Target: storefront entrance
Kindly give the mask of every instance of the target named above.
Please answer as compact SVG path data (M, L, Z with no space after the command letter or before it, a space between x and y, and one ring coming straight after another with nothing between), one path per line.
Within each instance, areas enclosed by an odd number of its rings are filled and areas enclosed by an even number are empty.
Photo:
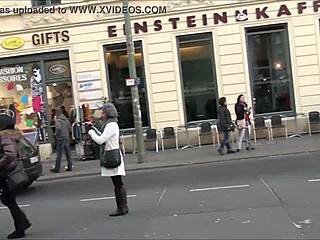
M9 108L16 112L16 124L19 129L25 132L38 131L40 142L53 142L52 130L54 126L53 116L54 110L64 106L65 110L69 113L73 106L74 102L72 94L72 84L69 60L68 51L58 52L32 55L10 58L0 59L0 108Z

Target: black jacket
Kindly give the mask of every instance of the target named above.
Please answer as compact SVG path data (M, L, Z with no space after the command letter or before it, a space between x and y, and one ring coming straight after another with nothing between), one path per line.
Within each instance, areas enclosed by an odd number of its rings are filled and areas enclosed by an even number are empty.
M246 105L245 103L241 103L239 102L235 104L235 111L237 118L237 120L243 120L245 116L246 110Z
M218 125L218 130L221 131L227 131L230 126L232 123L231 115L230 112L226 106L220 106L218 110L218 120L219 118Z

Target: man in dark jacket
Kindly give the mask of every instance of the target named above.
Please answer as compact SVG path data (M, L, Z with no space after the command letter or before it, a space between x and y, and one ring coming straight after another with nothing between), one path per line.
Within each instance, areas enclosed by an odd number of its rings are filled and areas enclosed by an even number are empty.
M19 131L14 129L15 122L13 117L8 115L5 113L0 113L0 189L1 193L0 197L3 204L8 207L13 218L15 227L15 231L8 235L8 239L22 238L25 237L25 230L29 228L31 224L28 220L25 214L19 207L16 201L16 197L15 192L9 190L6 179L6 174L11 171L15 169L17 165L18 156L17 152L18 150L17 143L22 136Z
M233 125L230 112L229 111L227 107L226 99L225 97L221 97L219 100L218 119L218 128L219 132L224 134L224 138L222 142L221 143L220 147L218 150L218 151L221 155L225 154L223 152L224 147L226 146L228 155L229 154L234 152L231 148L230 141L229 143L230 131L234 130L233 129Z
M70 139L71 125L69 121L65 115L63 114L61 109L60 108L57 112L57 117L55 123L55 135L57 143L56 144L57 151L57 155L55 167L51 170L51 172L58 173L60 170L62 155L63 151L65 151L66 157L68 164L67 171L72 171L72 163L70 153Z

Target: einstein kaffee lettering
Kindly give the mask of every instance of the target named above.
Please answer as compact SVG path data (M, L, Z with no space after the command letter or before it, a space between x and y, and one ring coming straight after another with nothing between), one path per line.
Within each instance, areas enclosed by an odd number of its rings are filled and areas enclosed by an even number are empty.
M133 22L134 32L136 34L142 33L146 33L151 31L158 32L162 30L164 25L170 24L173 30L178 29L183 23L188 28L200 27L214 25L223 24L227 24L233 19L237 22L252 20L268 19L274 17L290 16L294 14L303 14L307 8L312 8L313 12L319 12L320 6L320 0L310 2L298 2L296 8L291 10L289 8L286 4L279 5L279 6L275 12L270 10L268 6L259 7L255 8L254 12L249 12L248 9L238 9L233 12L221 11L223 12L215 12L201 15L201 17L197 17L193 15L184 17L172 17L168 18L165 22L159 19L154 20L151 24L146 21L140 22ZM111 25L107 27L108 35L110 37L118 37L119 30L116 25ZM125 33L125 27L123 24L122 29L124 35ZM306 5L312 3L310 6ZM251 19L254 17L256 19Z

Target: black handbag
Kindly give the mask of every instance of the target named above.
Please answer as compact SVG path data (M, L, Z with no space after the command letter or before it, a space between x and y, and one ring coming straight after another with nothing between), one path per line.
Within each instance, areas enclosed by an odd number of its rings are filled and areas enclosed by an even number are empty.
M29 180L28 176L25 171L23 165L22 161L18 161L18 164L15 169L9 172L7 172L6 177L7 184L9 191L14 191L23 187Z
M101 161L101 165L106 168L111 169L119 167L121 164L121 154L119 149L113 149L115 150L104 151L102 157Z

